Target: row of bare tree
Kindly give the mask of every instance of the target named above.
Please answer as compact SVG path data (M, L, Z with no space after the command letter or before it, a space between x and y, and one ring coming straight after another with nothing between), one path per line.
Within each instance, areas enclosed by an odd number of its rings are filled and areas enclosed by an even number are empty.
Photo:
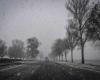
M73 63L73 51L76 46L80 47L81 51L81 61L84 65L85 62L84 57L84 47L86 43L86 42L90 41L94 41L94 42L98 40L100 40L100 3L99 1L95 2L97 1L83 0L67 0L66 5L67 12L68 10L72 16L70 20L68 22L68 26L66 28L66 38L64 39L57 39L53 45L51 54L49 54L53 57L58 57L58 55L60 59L60 55L64 55L61 53L65 52L65 58L69 49L71 52L71 60Z
M16 39L17 40L12 40L12 45L8 47L7 46L5 42L5 40L4 42L1 38L0 41L0 57L3 58L4 56L8 56L10 58L16 58L14 59L21 58L35 58L39 53L39 52L38 48L40 44L37 38L36 37L32 37L32 38L27 39L27 46L25 49L24 42L23 41Z

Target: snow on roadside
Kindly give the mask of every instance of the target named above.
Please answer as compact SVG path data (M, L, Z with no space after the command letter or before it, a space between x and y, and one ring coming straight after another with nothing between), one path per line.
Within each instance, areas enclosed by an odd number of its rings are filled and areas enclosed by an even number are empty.
M6 68L0 70L1 71L3 71L15 68L22 66L22 63L21 65L17 65L9 66Z
M70 66L76 68L87 70L96 72L100 73L100 66L87 64L74 63L66 62L56 62L58 63Z

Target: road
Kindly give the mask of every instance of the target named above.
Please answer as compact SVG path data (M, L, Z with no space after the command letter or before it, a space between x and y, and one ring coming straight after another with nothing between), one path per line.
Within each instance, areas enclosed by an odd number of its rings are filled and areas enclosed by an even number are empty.
M79 69L70 67L71 66L65 65L64 65L52 62L44 61L45 62L28 63L22 64L17 67L13 68L15 67L8 69L0 70L0 80L100 80L100 74L98 73L86 70Z

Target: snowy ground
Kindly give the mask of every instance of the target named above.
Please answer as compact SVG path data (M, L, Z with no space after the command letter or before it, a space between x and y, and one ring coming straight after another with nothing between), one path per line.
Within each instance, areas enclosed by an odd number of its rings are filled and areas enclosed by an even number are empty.
M62 64L76 68L88 70L100 73L100 65L96 65L86 64L75 63L65 62L56 62Z

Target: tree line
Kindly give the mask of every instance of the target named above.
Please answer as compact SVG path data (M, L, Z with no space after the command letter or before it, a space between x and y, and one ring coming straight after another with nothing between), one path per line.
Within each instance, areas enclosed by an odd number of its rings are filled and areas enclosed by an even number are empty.
M12 42L11 46L8 47L5 41L1 39L0 40L0 58L4 58L2 57L7 56L12 59L18 59L31 58L36 58L39 53L38 47L40 46L40 43L36 37L31 37L33 38L29 38L28 37L26 46L25 48L25 44L22 40L14 39L16 40L12 40Z
M85 0L67 0L66 5L65 4L66 9L71 15L71 19L68 20L68 26L66 28L66 37L63 39L57 39L53 45L52 48L52 53L51 51L50 56L54 58L55 59L59 58L58 59L60 60L61 55L63 60L63 53L65 54L65 58L67 62L67 55L70 50L71 54L71 60L73 63L73 50L77 47L79 47L81 51L81 63L83 64L85 63L84 56L84 49L86 42L92 41L93 42L100 41L100 4L99 0L96 2L97 1Z

